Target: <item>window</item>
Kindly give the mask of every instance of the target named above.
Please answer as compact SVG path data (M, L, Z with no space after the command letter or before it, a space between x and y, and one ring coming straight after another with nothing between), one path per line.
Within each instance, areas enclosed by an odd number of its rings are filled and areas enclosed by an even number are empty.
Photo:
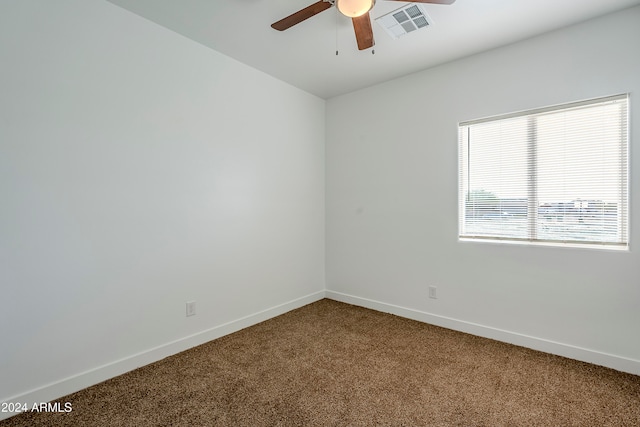
M595 245L611 248L628 248L628 158L627 154L628 138L627 124L628 94L610 97L461 123L459 127L459 210L460 238L534 242Z

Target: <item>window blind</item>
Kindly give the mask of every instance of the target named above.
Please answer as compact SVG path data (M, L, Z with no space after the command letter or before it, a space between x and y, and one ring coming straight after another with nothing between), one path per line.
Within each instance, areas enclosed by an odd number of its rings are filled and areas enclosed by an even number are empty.
M628 246L628 94L621 95L460 123L459 128L459 209L460 237L467 239L483 239Z

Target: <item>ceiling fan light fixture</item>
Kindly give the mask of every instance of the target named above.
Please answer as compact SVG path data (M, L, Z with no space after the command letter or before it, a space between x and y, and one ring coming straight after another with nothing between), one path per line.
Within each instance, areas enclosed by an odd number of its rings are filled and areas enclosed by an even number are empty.
M371 10L375 3L375 0L336 0L336 6L339 11L344 15L351 18L355 18L363 15Z

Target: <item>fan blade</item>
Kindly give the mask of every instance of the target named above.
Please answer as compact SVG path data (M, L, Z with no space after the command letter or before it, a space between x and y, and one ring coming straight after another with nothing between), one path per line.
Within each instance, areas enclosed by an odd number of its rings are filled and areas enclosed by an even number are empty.
M454 0L388 0L391 1L401 1L411 3L420 3L437 4L441 4L448 5L452 4L456 1Z
M373 32L369 13L368 12L363 15L352 19L354 29L359 50L363 50L374 46Z
M283 31L325 10L333 6L331 3L321 0L292 14L272 24L271 27L279 31Z

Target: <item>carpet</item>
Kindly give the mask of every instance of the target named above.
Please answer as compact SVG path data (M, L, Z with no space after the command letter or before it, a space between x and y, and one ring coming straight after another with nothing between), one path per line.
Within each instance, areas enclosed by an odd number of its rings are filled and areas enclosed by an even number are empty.
M72 404L72 411L67 413L24 413L0 422L0 426L397 426L640 426L640 377L622 372L434 326L388 314L325 299L180 353L57 400L59 405Z

